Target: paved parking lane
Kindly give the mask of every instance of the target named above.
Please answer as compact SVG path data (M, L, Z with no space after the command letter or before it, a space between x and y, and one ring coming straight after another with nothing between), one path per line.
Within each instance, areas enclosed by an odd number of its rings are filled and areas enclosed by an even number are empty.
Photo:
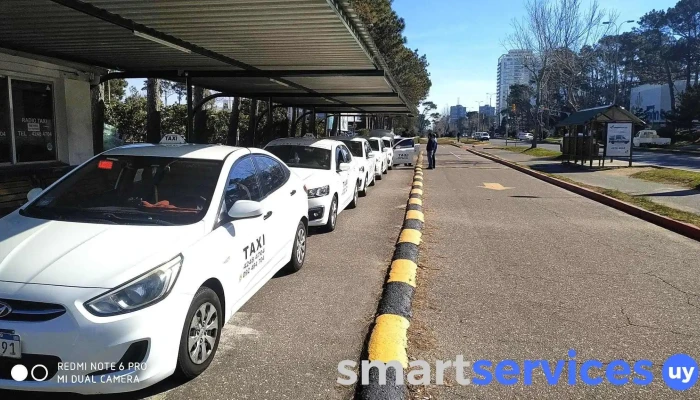
M313 232L308 242L308 256L304 267L299 273L288 275L280 274L265 285L232 319L222 332L222 340L212 366L196 380L180 385L171 378L141 393L108 397L118 398L187 399L351 399L355 388L336 385L338 363L344 359L359 360L368 329L374 315L395 242L400 229L412 177L412 167L400 167L386 174L360 201L356 209L346 210L339 215L336 232L330 233ZM41 398L49 396L27 396L23 393L4 393L0 391L1 398Z

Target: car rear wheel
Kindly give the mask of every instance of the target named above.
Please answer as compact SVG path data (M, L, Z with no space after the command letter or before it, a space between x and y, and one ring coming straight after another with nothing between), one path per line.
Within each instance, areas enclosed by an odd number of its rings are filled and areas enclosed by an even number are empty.
M180 375L187 379L191 379L199 375L206 370L211 363L218 347L223 320L223 315L219 297L213 290L207 287L201 287L196 293L188 311L181 337L177 369Z
M305 260L306 250L306 244L308 232L307 231L307 227L304 221L300 221L297 227L294 242L291 259L285 268L290 272L298 272L303 266Z
M331 204L329 208L329 213L328 220L325 226L325 232L331 232L335 230L336 226L338 210L338 199L336 195L334 195Z
M369 181L369 174L366 174L364 181L364 185L362 190L359 193L361 197L365 197L367 195L368 187L370 186Z
M358 195L359 189L358 191L359 181L355 186L354 191L353 198L351 202L349 203L348 207L349 209L353 209L357 207L358 201Z

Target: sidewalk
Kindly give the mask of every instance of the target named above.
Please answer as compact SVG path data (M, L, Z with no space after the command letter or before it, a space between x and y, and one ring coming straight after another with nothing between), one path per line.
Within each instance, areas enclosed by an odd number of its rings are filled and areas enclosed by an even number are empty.
M540 171L565 177L584 184L618 190L631 195L648 197L657 203L683 211L700 214L700 191L694 190L679 186L658 183L632 178L628 175L648 169L640 167L611 169L602 170L598 168L583 167L579 165L563 164L558 160L553 160L533 157L528 155L486 147L479 150L502 158L511 161L519 163ZM615 163L615 166L623 166L627 163Z

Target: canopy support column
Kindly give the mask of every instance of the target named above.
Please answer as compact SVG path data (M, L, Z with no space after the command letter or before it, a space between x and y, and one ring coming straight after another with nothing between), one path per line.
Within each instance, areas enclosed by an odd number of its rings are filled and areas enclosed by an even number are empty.
M192 142L193 118L193 110L192 87L191 82L189 74L186 74L185 80L186 82L186 101L187 105L186 132L187 142L190 143Z

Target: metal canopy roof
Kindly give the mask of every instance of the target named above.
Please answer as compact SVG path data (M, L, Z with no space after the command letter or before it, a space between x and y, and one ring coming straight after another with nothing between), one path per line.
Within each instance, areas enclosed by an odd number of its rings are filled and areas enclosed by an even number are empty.
M122 71L124 77L159 77L181 81L188 75L193 84L235 95L265 99L271 97L277 104L322 108L326 111L415 114L415 107L409 106L387 70L386 64L347 0L1 0L0 5L0 47Z
M568 117L557 124L558 126L584 125L590 122L631 122L637 125L643 125L646 123L630 112L619 106L615 105L607 105L588 109L581 110L568 116Z

